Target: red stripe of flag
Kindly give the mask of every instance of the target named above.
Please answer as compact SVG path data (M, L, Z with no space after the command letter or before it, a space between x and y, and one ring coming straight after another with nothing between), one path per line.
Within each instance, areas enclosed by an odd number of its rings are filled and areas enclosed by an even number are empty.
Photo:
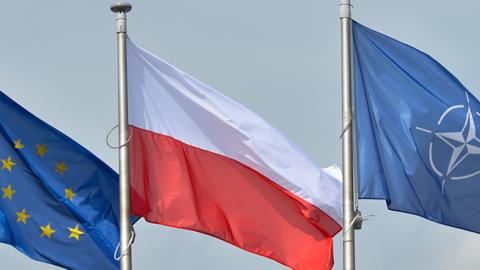
M173 138L131 126L133 134L130 143L131 197L132 214L144 217L150 222L201 232L218 238L250 252L270 258L293 269L302 270L314 270L331 269L333 264L332 238L341 228L332 218L308 202L289 192L258 172L243 164L224 156L191 146Z

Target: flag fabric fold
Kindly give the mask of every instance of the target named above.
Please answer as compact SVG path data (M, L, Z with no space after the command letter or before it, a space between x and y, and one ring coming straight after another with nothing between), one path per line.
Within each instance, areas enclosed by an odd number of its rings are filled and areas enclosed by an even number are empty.
M357 164L360 199L385 199L389 209L415 214L439 223L480 233L480 195L480 141L476 127L480 124L480 105L477 99L449 72L431 57L412 47L370 29L353 21L355 89Z
M114 260L114 250L119 240L117 219L118 215L118 176L113 170L84 148L57 130L35 117L0 91L0 159L1 163L0 174L0 241L13 246L20 251L34 259L70 269L119 269L118 262Z
M194 78L137 46L129 39L127 43L129 102L129 121L132 137L130 142L131 204L133 214L141 216L151 222L200 232L213 236L246 250L275 260L294 269L331 269L333 263L332 238L341 228L342 219L341 202L341 173L337 167L320 169L300 150L282 134L258 116L243 106Z

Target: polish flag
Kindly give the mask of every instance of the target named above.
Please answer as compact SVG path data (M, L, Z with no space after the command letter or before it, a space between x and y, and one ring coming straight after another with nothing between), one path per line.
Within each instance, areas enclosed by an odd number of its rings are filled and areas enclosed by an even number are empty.
M337 166L320 169L296 146L281 133L257 115L238 103L127 40L127 50L129 101L129 122L132 135L129 145L132 214L144 217L149 222L200 232L220 239L250 252L270 258L293 269L304 270L316 270L331 269L333 265L332 237L342 228L341 173Z

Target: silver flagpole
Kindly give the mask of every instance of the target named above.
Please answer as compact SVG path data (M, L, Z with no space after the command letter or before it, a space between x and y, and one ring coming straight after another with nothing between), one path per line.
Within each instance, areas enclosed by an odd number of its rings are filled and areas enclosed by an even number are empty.
M128 3L118 3L111 6L111 11L116 13L116 28L118 47L118 87L119 109L119 170L120 216L120 262L121 270L131 270L132 266L131 251L130 245L131 243L132 231L130 217L130 201L129 178L128 143L129 138L128 131L128 111L127 88L126 36L126 13L130 11L133 7Z
M341 36L342 68L342 114L343 120L342 143L343 185L343 214L344 218L343 225L343 256L344 270L355 270L355 239L354 231L357 224L355 224L356 219L356 212L354 208L354 200L353 165L353 136L352 128L353 124L352 103L352 77L351 66L352 62L351 55L351 7L350 0L340 0Z

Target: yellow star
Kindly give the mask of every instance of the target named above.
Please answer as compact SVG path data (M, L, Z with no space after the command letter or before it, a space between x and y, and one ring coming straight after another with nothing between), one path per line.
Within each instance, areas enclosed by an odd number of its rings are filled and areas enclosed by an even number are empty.
M24 145L22 144L20 139L16 139L18 140L14 141L15 145L14 146L15 149L20 149L24 148Z
M70 199L68 200L73 201L73 197L76 196L76 193L73 192L72 188L67 188L69 189L64 189L65 193L65 198Z
M23 212L16 212L17 216L17 218L16 223L21 222L25 224L27 223L27 219L31 217L26 211L25 207L22 211Z
M12 171L12 167L16 165L16 163L15 163L11 160L11 156L10 155L7 159L3 159L1 160L2 164L2 168L1 168L2 170L6 169L10 172Z
M60 162L62 163L56 163L56 167L55 171L59 173L61 175L65 174L64 173L67 169L67 168L64 162Z
M42 157L43 158L45 154L48 150L45 145L46 144L42 144L40 145L36 145L36 149L37 148L36 154Z
M10 200L12 200L12 195L16 193L16 190L13 190L11 186L11 184L9 184L7 188L2 188L3 193L3 197L4 199L7 198Z
M54 231L51 227L50 223L49 223L45 226L40 226L40 228L42 232L41 237L46 236L50 239L51 239L51 235L57 231L55 229Z
M68 229L70 232L69 238L75 238L78 242L81 234L82 235L85 233L79 229L79 225L77 224L74 228L70 228L70 226Z

